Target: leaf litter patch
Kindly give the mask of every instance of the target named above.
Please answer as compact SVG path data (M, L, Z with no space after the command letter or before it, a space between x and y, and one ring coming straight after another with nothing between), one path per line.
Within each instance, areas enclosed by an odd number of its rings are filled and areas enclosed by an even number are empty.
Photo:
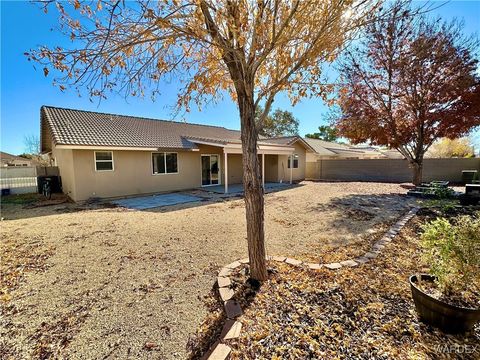
M230 276L236 299L241 303L244 314L238 319L243 325L239 338L224 341L232 348L231 359L257 359L261 358L278 359L292 358L299 359L322 358L337 359L409 359L454 358L459 354L441 351L447 347L451 349L469 349L461 355L462 359L478 359L480 355L480 326L476 326L472 332L461 335L448 335L419 321L413 303L408 282L409 275L421 271L428 271L427 265L422 263L418 238L419 225L426 220L422 215L408 224L390 245L384 249L381 256L365 265L333 271L323 269L312 271L273 261L269 262L269 279L257 290L248 281L248 266L242 265ZM199 330L198 337L206 329L211 329L211 319L206 319ZM214 326L218 326L219 317L215 318ZM189 344L194 348L195 340Z

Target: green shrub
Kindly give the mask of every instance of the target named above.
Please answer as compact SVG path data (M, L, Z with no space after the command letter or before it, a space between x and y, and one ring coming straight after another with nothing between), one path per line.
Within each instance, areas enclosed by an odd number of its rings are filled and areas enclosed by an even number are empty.
M448 296L453 295L459 295L464 297L465 293L471 291L478 294L480 283L480 211L472 216L458 216L454 220L450 221L444 218L439 218L422 226L423 232L421 238L424 251L424 259L430 267L431 274L437 277L439 286L442 293Z
M446 187L435 184L431 186L431 188L430 192L438 199L447 199L453 197L454 193L453 189L449 187Z

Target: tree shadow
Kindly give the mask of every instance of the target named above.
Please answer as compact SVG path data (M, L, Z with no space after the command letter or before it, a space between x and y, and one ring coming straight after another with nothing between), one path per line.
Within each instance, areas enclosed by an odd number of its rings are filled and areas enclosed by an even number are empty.
M327 202L308 207L306 210L308 212L322 214L320 213L330 212L334 215L334 219L329 225L336 229L346 230L355 235L362 233L364 230L362 226L352 227L352 223L363 224L370 226L375 223L389 223L397 220L399 216L415 205L419 204L418 200L403 194L391 193L385 194L350 194L340 197L336 197L331 199Z

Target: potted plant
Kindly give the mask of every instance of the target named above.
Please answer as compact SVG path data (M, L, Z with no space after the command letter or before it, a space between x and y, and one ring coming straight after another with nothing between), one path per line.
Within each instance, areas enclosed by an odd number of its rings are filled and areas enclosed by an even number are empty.
M444 218L439 218L423 226L421 240L424 253L424 259L430 267L430 274L418 274L410 276L410 282L413 299L418 313L421 320L439 328L448 333L460 333L471 329L476 322L480 321L480 211L472 216L465 215L459 216L450 221Z

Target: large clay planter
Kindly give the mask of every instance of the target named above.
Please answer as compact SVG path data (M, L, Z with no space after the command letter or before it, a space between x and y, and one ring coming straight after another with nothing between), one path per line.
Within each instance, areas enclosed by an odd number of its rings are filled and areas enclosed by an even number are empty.
M446 333L462 333L471 329L476 322L480 321L480 309L466 308L451 305L435 298L424 292L415 285L418 281L417 275L410 276L410 284L413 298L417 312L421 320L431 325L439 328ZM421 281L434 281L435 277L425 274L421 274Z

